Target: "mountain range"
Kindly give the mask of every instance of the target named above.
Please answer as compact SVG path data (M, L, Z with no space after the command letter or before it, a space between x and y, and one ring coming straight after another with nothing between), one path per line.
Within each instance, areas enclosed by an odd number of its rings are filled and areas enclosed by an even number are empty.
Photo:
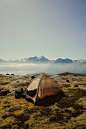
M60 58L59 58L55 60L50 60L43 56L39 57L35 56L33 57L31 57L17 60L11 60L13 59L9 60L4 60L0 59L0 62L15 63L86 63L86 60L83 59L79 60L74 60L67 58L64 59Z

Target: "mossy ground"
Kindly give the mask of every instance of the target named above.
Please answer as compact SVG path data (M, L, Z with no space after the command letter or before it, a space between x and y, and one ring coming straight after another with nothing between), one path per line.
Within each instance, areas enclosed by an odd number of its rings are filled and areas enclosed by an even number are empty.
M79 85L80 84L86 84L86 80L85 79L80 82L78 82L72 81L72 77L70 80L70 83L66 82L66 80L59 80L58 83L62 88L65 93L65 97L60 100L59 102L47 107L41 106L35 106L31 103L22 98L16 100L13 92L8 94L5 96L0 96L0 128L3 129L10 129L8 128L15 129L38 129L40 126L40 129L72 129L76 127L85 126L86 126L86 90L80 87L73 87L73 86L75 83ZM0 89L2 88L4 89L9 88L10 91L15 90L20 88L22 87L16 87L16 88L11 85L14 83L21 82L25 80L27 80L25 81L32 79L28 76L22 76L19 78L17 78L13 76L9 76L5 77L0 77Z

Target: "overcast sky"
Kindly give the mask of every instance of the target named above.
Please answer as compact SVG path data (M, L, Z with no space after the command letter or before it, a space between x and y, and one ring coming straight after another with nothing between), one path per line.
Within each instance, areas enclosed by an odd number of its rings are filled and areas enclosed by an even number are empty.
M39 57L43 55L47 58L50 59L64 58L79 59L86 59L86 0L0 0L0 59L16 59L27 58L31 56L37 56Z

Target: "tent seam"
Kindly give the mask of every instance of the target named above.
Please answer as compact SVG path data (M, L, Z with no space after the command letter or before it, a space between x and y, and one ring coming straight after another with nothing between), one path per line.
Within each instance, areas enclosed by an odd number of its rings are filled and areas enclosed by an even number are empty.
M42 76L40 79L37 90L35 102L34 103L36 107L36 102L38 94L38 93L40 82L43 76L43 73Z

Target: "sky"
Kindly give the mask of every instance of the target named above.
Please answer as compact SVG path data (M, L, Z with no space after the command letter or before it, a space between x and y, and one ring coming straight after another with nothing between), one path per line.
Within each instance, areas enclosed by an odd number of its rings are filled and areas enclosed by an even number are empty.
M14 59L12 60L27 58L33 56L37 56L39 57L43 55L44 56L49 59L67 58L74 59L86 59L86 7L86 0L0 0L0 59Z

